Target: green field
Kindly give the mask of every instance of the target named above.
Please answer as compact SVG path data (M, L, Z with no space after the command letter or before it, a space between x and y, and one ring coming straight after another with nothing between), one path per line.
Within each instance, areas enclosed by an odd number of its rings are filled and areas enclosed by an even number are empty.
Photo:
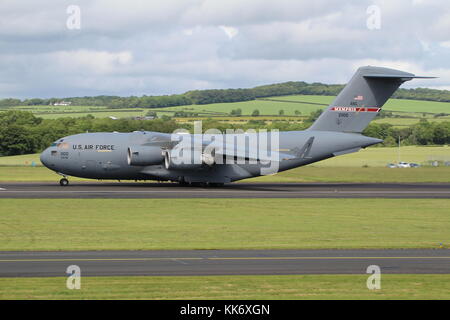
M40 105L33 106L16 106L4 109L11 110L17 110L30 111L36 113L54 113L75 112L93 112L107 110L107 107L103 106L76 106L72 105L68 106L60 106Z
M450 224L449 213L450 199L410 199L406 201L399 199L141 199L137 200L129 199L114 200L108 199L0 199L1 214L0 219L0 251L31 250L131 250L158 249L224 249L373 248L439 248L441 242L446 247L450 247Z
M302 122L308 117L304 116L280 116L274 115L270 116L266 115L264 116L258 116L257 118L249 116L232 117L230 116L225 117L223 116L215 116L211 119L222 123L233 124L241 124L255 119L266 122L267 125L277 121L283 121L291 123L297 123ZM438 122L450 121L450 117L434 117L431 115L426 115L426 117L420 116L418 114L414 114L406 118L398 117L375 118L372 123L381 124L385 123L397 127L407 127L419 123L422 119L426 119L429 122ZM204 120L205 116L200 115L197 117L179 117L173 118L179 123L192 123L195 121Z
M45 119L55 119L65 117L74 117L72 118L83 117L89 115L91 115L97 118L115 117L118 118L130 118L134 117L143 116L148 112L142 109L133 109L129 108L122 111L118 111L117 109L107 109L107 111L77 112L51 113L45 114L36 114L36 116L41 117Z
M170 111L211 112L223 112L230 113L231 110L240 108L243 115L250 115L255 109L259 110L261 115L277 115L279 110L284 110L285 115L294 115L296 110L300 111L302 115L308 115L312 112L319 109L324 109L327 105L331 103L334 97L328 96L298 95L274 97L258 100L239 102L184 106L172 107L161 109L155 109L153 110ZM396 99L390 99L383 108L384 110L411 114L419 113L421 117L421 113L450 113L450 103L427 101ZM323 106L309 103L325 104Z
M376 167L384 167L389 163L396 163L400 161L411 162L425 165L430 160L450 161L450 146L405 146L400 148L396 147L374 147L363 149L358 152L332 158L312 164L313 166L322 167L359 167L363 166Z
M415 118L384 118L376 119L372 122L380 124L384 123L389 124L395 127L404 127L413 125L419 123L422 118L417 117ZM427 121L432 122L437 122L450 121L450 117L440 117L436 118L430 117L432 118L426 118Z
M178 111L197 112L201 117L220 116L226 116L234 109L242 109L242 116L250 116L255 109L259 110L261 115L278 115L279 110L283 110L286 116L294 116L297 109L303 116L308 116L310 113L319 109L323 109L332 102L335 97L331 96L307 95L292 95L288 96L272 97L250 101L227 103L220 103L200 105L192 105L162 108L157 108L147 109L143 108L135 109L130 108L116 109L109 109L104 106L19 106L0 110L24 110L31 111L40 117L52 119L62 117L80 117L90 114L96 117L104 117L113 116L119 118L145 115L148 110L156 111L159 117L163 115L173 116L174 112ZM429 120L434 121L439 120L432 117L433 114L440 113L446 113L450 114L450 103L429 101L398 99L390 99L383 108L384 110L414 117L418 120L424 113L428 113L426 116ZM402 126L413 123L413 119L403 119L395 118L391 120L394 125Z
M308 104L285 102L279 102L260 100L252 100L254 101L249 101L229 103L220 103L200 105L196 105L172 107L161 109L151 109L158 112L158 116L163 115L157 111L172 112L180 111L193 112L213 112L220 116L220 113L225 113L229 114L233 109L242 109L242 115L251 115L254 110L258 109L261 115L277 115L280 109L284 110L285 115L295 115L295 110L301 111L301 115L307 116L315 110L325 108L320 106Z
M42 182L49 181L54 181L56 184L62 177L54 172L44 167L26 167L12 166L14 167L6 166L0 166L0 182L34 182L38 181ZM73 177L69 177L71 181L82 181L83 179Z
M102 118L112 116L119 118L142 116L146 114L148 110L140 108L140 109L131 108L115 109L110 109L104 106L18 106L16 107L6 108L0 109L0 112L10 110L31 111L37 116L46 119L54 119L64 117L82 117L89 114L95 117Z
M422 113L424 112L429 113L450 113L450 103L446 102L425 101L417 100L393 99L389 99L383 108L384 110L389 111L402 112L411 113L409 112Z
M306 275L284 276L208 276L186 277L81 277L81 290L69 290L65 288L66 278L0 278L0 299L176 299L199 299L206 300L210 299L233 300L245 299L250 300L281 299L358 299L450 299L450 275L400 275L386 274L382 276L381 290L367 290L366 283L368 275Z
M308 103L312 103L329 105L335 98L335 96L310 95L288 95L286 96L277 96L265 98L260 99L263 100L268 100L294 102L301 103L303 102Z
M6 156L0 157L0 166L31 166L34 164L33 163L38 166L42 165L39 158L41 154L29 154L25 155L11 156Z
M319 167L307 166L280 173L276 175L272 175L249 179L241 181L244 183L298 183L389 183L450 183L450 167L432 168L410 168L406 169L374 168L331 167Z
M429 113L450 113L450 103L444 102L440 102L419 100L397 99L389 99L383 107L384 110L397 112L416 113L428 112ZM289 102L308 102L326 104L330 104L335 97L329 96L301 95L290 95L292 96L272 97L268 99L283 100Z

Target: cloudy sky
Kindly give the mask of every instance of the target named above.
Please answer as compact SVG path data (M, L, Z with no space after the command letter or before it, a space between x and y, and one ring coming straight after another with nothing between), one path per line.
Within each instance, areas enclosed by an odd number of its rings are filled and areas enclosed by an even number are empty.
M252 87L257 85L288 81L299 81L333 83L345 83L357 67L367 65L391 67L421 75L440 76L435 80L418 80L407 83L406 87L425 86L450 90L450 2L446 0L327 0L139 0L0 0L0 98L59 97L95 95L147 95L180 93L194 89Z

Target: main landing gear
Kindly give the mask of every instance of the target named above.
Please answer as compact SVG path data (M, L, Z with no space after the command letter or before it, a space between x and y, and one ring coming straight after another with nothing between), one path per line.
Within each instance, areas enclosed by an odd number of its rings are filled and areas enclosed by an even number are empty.
M183 180L182 181L178 181L181 187L182 186L201 187L201 188L216 187L223 187L224 185L224 183L220 183L204 182L190 182L190 183Z
M68 186L69 184L69 180L66 178L62 178L61 180L60 178L60 182L59 180L60 185L64 187L64 186Z

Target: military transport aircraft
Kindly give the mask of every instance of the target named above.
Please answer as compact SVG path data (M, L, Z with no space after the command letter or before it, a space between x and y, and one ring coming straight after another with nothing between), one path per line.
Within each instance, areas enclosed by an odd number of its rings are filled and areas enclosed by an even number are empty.
M368 66L359 68L348 83L331 104L306 131L225 133L215 132L210 134L177 132L171 134L145 131L126 133L83 133L62 138L56 141L41 154L41 161L48 168L63 176L60 181L61 187L69 184L67 177L72 176L96 179L174 181L183 184L197 184L213 186L266 174L271 174L305 165L332 157L354 152L366 147L382 142L382 140L365 136L361 133L380 111L382 106L403 82L416 78L431 78L429 77L418 77L413 74L386 68Z

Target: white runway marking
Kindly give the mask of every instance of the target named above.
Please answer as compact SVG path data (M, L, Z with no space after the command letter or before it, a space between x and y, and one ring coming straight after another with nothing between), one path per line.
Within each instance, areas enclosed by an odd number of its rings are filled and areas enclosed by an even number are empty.
M5 191L7 189L4 188L0 188L0 191Z

